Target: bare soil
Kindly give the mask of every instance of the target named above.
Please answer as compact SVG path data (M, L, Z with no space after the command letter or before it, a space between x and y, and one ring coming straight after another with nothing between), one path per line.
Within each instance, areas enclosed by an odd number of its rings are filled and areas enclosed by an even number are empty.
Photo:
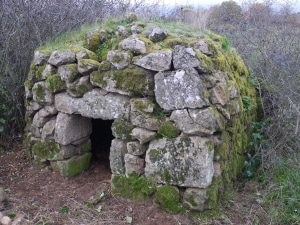
M205 224L271 224L267 213L261 205L259 201L261 197L256 183L249 183L238 192L233 190L232 196L227 197L226 203L221 208L220 213L211 219L199 219L199 214L193 215L189 213L181 214L174 214L164 211L152 202L139 203L126 200L111 195L110 190L110 180L111 174L108 162L104 163L100 161L93 161L89 169L76 177L68 178L61 177L59 173L46 169L39 169L32 164L26 157L24 151L21 150L21 146L17 145L14 149L0 154L0 187L4 187L6 194L6 199L0 206L0 212L7 214L24 213L31 224L46 225L76 224L77 225L96 225L101 224L110 225L129 224L128 219L132 219L131 224L138 225L182 225ZM98 198L102 192L105 197Z

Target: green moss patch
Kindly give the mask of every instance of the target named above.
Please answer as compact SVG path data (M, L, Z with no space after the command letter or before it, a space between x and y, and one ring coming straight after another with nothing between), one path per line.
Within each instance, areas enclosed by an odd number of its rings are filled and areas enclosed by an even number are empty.
M156 190L156 183L151 180L148 179L143 176L138 176L134 174L129 177L125 177L124 175L117 175L113 176L112 181L112 193L115 195L123 197L127 199L129 199L139 201L145 201L149 199L151 195L153 195Z
M159 187L155 195L155 200L157 204L164 209L170 212L178 212L182 210L183 209L179 206L180 194L179 196L179 191L176 187L167 185L161 187Z
M54 75L48 76L45 83L48 90L49 90L54 93L59 91L63 90L65 86L65 82L61 80L60 76L56 74Z
M106 81L111 80L115 81L115 89L126 92L130 95L136 96L153 95L154 85L154 80L152 74L144 69L133 66L130 66L123 70L115 70L104 72L99 72L99 71L91 73L91 83L96 84L102 88L107 88L108 82Z
M180 134L180 130L171 122L167 121L167 122L162 123L160 127L158 129L158 134L164 137L170 138L174 138L178 136Z
M34 155L35 155L42 159L46 159L48 160L54 158L55 155L59 153L60 149L59 150L59 145L52 140L45 139L47 140L42 140L33 145L32 150Z
M126 120L114 120L114 121L111 128L114 136L122 140L131 141L132 139L131 134L130 136L131 132L134 128L133 124Z

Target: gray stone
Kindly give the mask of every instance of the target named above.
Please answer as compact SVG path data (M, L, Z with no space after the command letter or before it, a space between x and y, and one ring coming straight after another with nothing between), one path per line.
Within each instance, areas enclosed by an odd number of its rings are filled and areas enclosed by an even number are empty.
M217 110L213 110L213 109L214 108L211 107L204 109L192 109L176 110L172 112L170 119L175 122L177 127L186 134L195 135L209 135L213 134L217 131L224 129L225 123L223 117L219 114Z
M91 120L88 118L82 117L79 115L71 115L63 113L59 113L57 116L54 137L56 142L63 145L67 145L73 142L81 139L88 136L92 133L92 127Z
M53 138L54 134L55 127L56 123L56 121L57 120L53 119L51 120L46 123L45 124L43 127L42 131L41 136L43 139L48 138Z
M130 115L130 119L133 125L150 130L157 130L161 123L161 121L157 118L150 114L151 113L153 112L154 108L154 103L148 99L144 98L140 98L142 99L131 99L130 103L131 105Z
M59 66L61 65L74 63L76 62L75 53L70 50L55 50L57 51L53 51L48 61L48 63L49 63L55 66Z
M174 47L173 56L173 64L175 69L192 68L198 68L200 65L200 61L196 58L196 54L192 48L186 48L185 46L177 45Z
M69 83L70 83L74 81L78 76L78 68L77 64L68 64L66 65L62 65L58 67L58 72L57 70L58 75L62 78L60 79L66 82Z
M51 158L50 160L61 160L68 159L76 155L82 155L86 153L90 152L91 148L91 142L89 138L88 140L79 145L75 145L71 144L67 145L60 145L60 151Z
M43 114L39 112L44 110L43 108L37 113L35 114L33 118L32 125L33 126L39 127L39 128L44 126L46 122L47 122L51 119L50 118L44 117L39 114Z
M98 69L100 65L101 64L97 61L90 59L78 59L78 72L84 76L88 75L92 72L98 70Z
M129 154L137 156L141 156L141 155L145 154L146 150L147 149L145 145L143 145L136 141L132 142L128 142L127 145L127 150Z
M227 110L230 114L230 115L234 115L238 114L241 110L241 106L238 100L231 100L227 102L226 108Z
M78 113L79 103L80 105L80 100L72 97L70 96L65 92L61 93L59 93L55 95L55 107L58 111L63 112L69 114L73 114Z
M204 41L206 40L200 39L194 46L194 48L200 50L200 52L201 52L209 56L213 55L212 54L212 53L209 49L208 44Z
M38 111L38 115L41 117L48 117L52 115L44 108L42 108L42 109Z
M143 144L148 142L152 140L156 137L157 133L156 132L141 128L134 128L131 133L131 136L136 139L141 143L139 144Z
M208 199L208 197L206 193L207 191L206 189L192 188L187 188L185 192L184 191L183 201L183 205L189 209L197 211L203 211L208 208L206 208L206 203Z
M154 28L152 32L149 36L149 39L153 42L159 42L164 40L167 36L168 35L166 31L160 28Z
M122 26L118 26L117 29L116 33L117 35L118 36L124 38L124 37L128 37L129 35L128 31L127 31L126 27Z
M33 100L40 104L41 105L49 105L53 104L54 100L54 96L53 95L46 87L46 86L45 82L41 81L43 82L39 82L35 83L32 89L33 95Z
M97 71L92 73L90 77L91 82L94 86L98 86L107 91L110 92L118 93L122 95L137 96L145 96L153 95L154 78L152 72L148 70L133 65L121 70L113 70L102 72Z
M125 164L125 172L126 176L129 176L133 174L142 175L144 172L145 162L146 161L138 156L136 156L129 154L125 154L124 158Z
M46 78L49 76L54 75L57 71L57 69L53 66L49 64L48 63L42 73L42 80L48 79Z
M219 83L219 84L212 88L211 93L211 102L214 104L219 104L223 106L226 104L229 99L229 95L228 88L226 84Z
M164 50L166 51L154 52L156 53L151 53L135 61L134 64L150 70L157 71L162 71L169 70L171 69L172 57L172 51L170 50Z
M132 123L126 120L122 120L122 119L120 120L114 120L114 121L111 127L112 133L114 137L123 140L127 140L127 141L132 139L132 136L131 138L130 134L134 127Z
M116 94L110 93L104 96L100 93L102 92L98 89L93 89L93 90L85 94L82 99L80 99L79 105L78 112L85 117L96 118L107 120L112 120L116 119L129 118L129 113L130 109L129 98L125 96L123 96Z
M25 98L28 99L32 99L33 98L33 94L30 88L27 88L29 87L25 85L24 87L25 89Z
M235 85L233 81L228 81L227 83L229 94L229 98L232 99L240 97L240 95L239 91Z
M109 51L107 55L107 59L116 69L121 70L127 67L130 63L132 58L130 54L126 52L114 51Z
M75 176L87 169L88 169L92 155L91 153L85 153L85 154L78 156L74 156L69 159L62 161L51 162L51 165L53 169L59 171L62 176Z
M131 30L132 34L138 34L142 32L143 30L142 26L137 25L133 25L132 27L131 25Z
M12 220L7 216L5 216L0 220L2 221L0 221L2 225L11 225L12 224Z
M29 111L36 111L42 108L42 106L36 102L34 101L27 101L26 104L26 110Z
M40 66L45 64L48 60L50 56L50 53L49 53L45 51L40 51L38 50L34 52L33 64L37 66Z
M2 212L0 212L0 222L3 217L4 216ZM0 204L1 206L1 202L0 200ZM1 186L0 189L1 191Z
M82 97L84 94L93 89L93 87L91 83L90 82L90 77L88 76L83 76L85 77L80 77L79 79L72 83L67 84L67 91L70 96L77 98Z
M146 153L146 161L145 176L149 178L155 178L159 184L160 183L168 184L186 187L192 187L205 188L211 185L214 172L213 163L214 148L211 140L204 138L195 136L193 137L181 137L170 139L165 138L152 140Z
M221 177L222 173L222 171L221 167L220 162L215 162L213 163L214 169L214 177Z
M49 106L45 106L44 108L49 114L50 115L56 115L58 112L56 108L55 109L55 105L51 105Z
M120 43L120 47L124 50L130 50L133 54L137 55L141 54L145 54L146 52L146 47L145 42L137 38L133 37L130 37L125 39Z
M115 139L113 139L111 144L110 153L109 160L110 158L110 165L112 173L117 175L118 174L125 174L125 167L124 160L124 156L127 151L126 146L126 142L121 140Z
M204 107L208 105L203 97L205 89L202 86L201 80L196 70L191 68L189 69L179 70L171 72L160 72L155 75L155 97L157 102L162 108L166 110L170 110L188 108L200 108Z
M76 53L76 58L77 60L82 59L92 59L98 61L98 56L93 52L87 49L83 48L83 49L77 52Z

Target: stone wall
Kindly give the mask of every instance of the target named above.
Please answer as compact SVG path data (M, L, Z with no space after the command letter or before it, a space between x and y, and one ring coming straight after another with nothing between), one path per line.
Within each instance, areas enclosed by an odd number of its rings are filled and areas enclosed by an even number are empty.
M248 149L251 136L251 122L256 120L256 91L248 82L248 72L243 62L235 51L229 47L226 39L210 32L203 34L187 31L183 36L181 28L169 30L166 24L145 23L136 21L133 17L126 21L103 24L87 33L86 40L71 42L62 48L50 49L46 46L35 51L33 61L25 83L26 93L26 123L24 147L37 166L51 166L53 170L59 171L62 176L74 176L88 168L91 158L91 144L90 137L92 130L91 119L113 120L112 131L115 138L110 147L110 163L114 193L118 193L118 185L116 177L144 176L158 185L168 185L176 189L180 195L181 202L188 208L199 211L215 207L219 196L224 187L228 187L241 173L244 161L244 156Z

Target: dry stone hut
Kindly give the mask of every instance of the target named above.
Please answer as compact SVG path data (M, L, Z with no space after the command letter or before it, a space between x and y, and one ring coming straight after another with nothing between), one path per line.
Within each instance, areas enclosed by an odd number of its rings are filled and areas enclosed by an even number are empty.
M210 32L204 33L196 32L186 25L177 27L173 24L145 23L132 19L125 21L109 21L87 32L85 36L71 36L69 42L59 43L55 46L47 45L36 50L26 82L26 123L24 147L37 166L49 166L64 176L74 176L89 168L91 157L96 154L108 154L112 177L112 192L128 198L145 199L156 192L156 201L170 210L179 210L178 202L188 208L199 211L214 208L224 188L229 186L241 174L245 155L248 151L251 135L251 123L256 120L256 91L248 81L249 72L235 50L230 48L227 39ZM169 195L176 202L171 206L166 203Z

